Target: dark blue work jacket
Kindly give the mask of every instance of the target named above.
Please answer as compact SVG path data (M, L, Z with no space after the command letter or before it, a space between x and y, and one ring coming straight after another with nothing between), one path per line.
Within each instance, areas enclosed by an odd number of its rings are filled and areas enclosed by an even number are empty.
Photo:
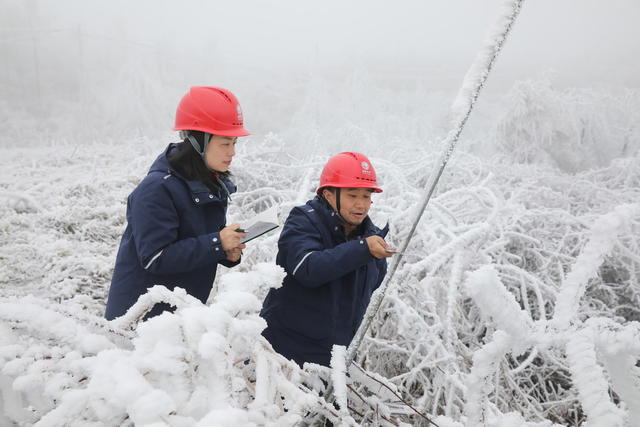
M268 326L263 332L276 351L301 365L306 361L328 366L330 362L331 348L335 344L348 346L360 325L373 292L380 284L386 273L386 259L377 259L370 254L365 238L372 235L386 236L388 227L380 231L367 216L353 239L347 240L337 215L324 200L317 196L304 205L294 208L285 223L278 244L277 264L285 269L286 275L281 288L270 290L264 302L261 315L267 322Z
M186 180L170 167L167 158L178 144L170 144L164 153L155 160L147 175L128 197L126 217L128 222L120 244L107 302L105 317L110 320L123 315L152 285L163 285L170 289L180 287L204 303L211 291L218 263L228 266L237 265L226 260L226 255L221 244L219 231L226 225L227 195L213 193L203 182ZM156 315L170 307L158 304L148 316ZM224 183L230 193L235 192L236 186L225 178Z

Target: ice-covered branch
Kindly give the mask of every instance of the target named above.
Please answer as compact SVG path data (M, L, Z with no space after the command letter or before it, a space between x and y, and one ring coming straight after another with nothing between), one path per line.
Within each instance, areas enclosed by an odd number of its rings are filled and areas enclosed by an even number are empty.
M44 300L33 297L26 297L21 299L13 298L0 301L0 320L11 325L17 330L25 329L27 333L39 336L45 340L49 339L72 346L82 353L94 354L102 350L115 348L117 346L106 337L93 331L86 325L75 320L67 315L48 309L50 303Z
M629 420L640 420L640 368L636 365L638 361L638 356L626 353L614 354L608 354L606 348L599 348L602 361L610 379L612 388L624 404L627 411Z
M576 316L580 302L589 280L596 276L602 263L618 241L620 233L627 229L631 220L640 214L640 204L629 204L616 207L613 211L600 217L591 228L589 240L564 280L556 302L555 311L553 321L558 328L565 328Z
M513 26L522 6L524 0L511 0L504 3L503 11L500 15L498 20L490 30L475 60L465 76L462 86L453 104L452 109L455 118L454 122L461 128L466 121L489 75L496 60L498 54L502 48Z
M336 404L337 404L341 420L340 425L346 426L355 424L348 411L347 392L347 381L346 376L347 372L346 361L346 347L334 345L332 350L331 361L331 378Z
M470 274L465 283L466 292L474 301L485 315L493 320L498 328L508 333L514 340L518 340L517 353L524 351L530 342L530 335L532 331L532 321L529 315L521 309L514 297L510 292L506 290L500 279L496 270L490 265L486 265Z
M155 304L162 303L166 303L177 308L182 308L194 304L200 304L199 300L192 296L187 294L185 290L179 287L172 291L163 286L156 285L149 289L147 293L143 294L133 306L122 316L112 321L114 327L124 330L134 328L137 324L148 312L152 310Z
M618 153L635 151L640 93L634 90L617 97L589 89L560 92L534 84L520 84L502 107L510 111L500 138L469 142L510 154L508 161L459 151L417 229L388 293L357 355L363 372L351 369L347 391L350 417L362 425L428 425L427 417L441 426L462 427L467 403L481 412L487 425L534 427L585 424L589 402L578 391L566 350L569 338L587 328L609 402L605 407L628 412L629 421L638 417L637 361L640 355L640 216L632 215L608 236L614 243L601 259L584 257L593 236L592 225L615 207L640 201L640 160L637 154L608 163ZM158 153L158 141L143 138L106 144L84 141L79 145L58 141L3 150L5 194L32 194L40 209L12 198L0 208L0 425L32 425L42 421L70 425L132 425L133 419L168 424L296 425L307 412L316 411L338 424L339 412L323 393L331 372L308 366L304 370L275 353L259 334L265 323L257 314L268 287L279 287L283 273L273 266L278 233L252 241L244 251L243 262L232 270L220 267L210 302L182 301L174 292L166 297L180 306L174 313L125 331L102 317L118 241L124 227L126 198ZM428 178L423 173L439 161L433 157L435 141L424 141L424 109L405 109L408 104L423 105L423 93L400 96L383 96L385 120L373 120L369 129L341 129L338 122L326 120L340 145L364 136L376 144L361 146L375 165L385 191L376 195L370 214L376 224L392 223L388 241L395 245L409 233L412 209L418 204ZM308 126L299 126L307 144L285 144L279 136L252 137L251 144L239 144L233 172L240 189L229 206L229 219L241 221L276 203L284 216L292 206L313 196L317 177L329 151L308 153ZM565 328L549 326L563 282L578 284L579 303ZM498 352L483 372L477 356L488 356L492 330L524 332ZM583 167L570 174L530 159L528 149L540 149L548 156ZM492 265L498 276L478 284L476 297L464 291L464 281L485 265ZM378 143L379 132L394 130L407 137L392 150ZM94 180L75 179L90 160L95 167ZM383 94L378 86L366 84L361 89L371 99ZM333 105L327 117L354 117ZM387 107L406 113L399 121L386 116ZM598 163L594 162L584 144L598 148ZM475 375L493 372L474 385L470 372ZM584 171L585 159L601 168ZM21 126L16 135L22 138L29 127ZM520 353L518 344L527 343L530 350ZM162 405L139 398L147 394ZM109 161L93 163L96 155ZM132 314L130 325L143 314Z
M467 401L464 408L464 412L467 418L466 427L478 427L486 425L487 420L490 416L486 413L487 409L487 397L495 387L491 379L504 355L508 352L512 343L512 338L506 333L502 331L496 331L493 335L493 339L473 355L473 366L467 378Z
M629 354L640 358L640 322L636 321L629 322L623 325L606 318L599 317L585 320L585 326L593 330L595 341L600 348L605 349L608 354Z
M583 409L587 415L588 426L599 427L624 427L628 415L612 402L609 395L609 385L602 368L597 360L592 333L588 328L571 334L566 346L566 351L572 374L573 384L577 389L581 399Z
M140 323L134 331L131 348L116 348L106 336L97 341L95 335L82 330L77 321L40 306L32 310L24 304L1 303L0 310L4 318L14 322L22 316L27 324L47 327L63 340L58 348L52 346L42 353L42 361L25 372L24 365L32 363L34 353L21 351L14 360L1 359L0 385L4 394L22 393L25 406L31 406L30 416L17 406L20 399L1 400L0 404L13 406L3 409L17 421L26 422L39 419L42 426L76 425L96 423L120 426L126 419L137 425L155 423L195 425L199 422L205 425L228 423L243 425L263 425L277 421L293 425L312 407L325 405L318 396L301 385L309 374L275 352L260 334L266 323L257 315L261 303L254 294L260 286L278 286L283 270L272 264L262 264L255 269L261 274L241 273L227 278L223 290L209 307L178 290L171 292L162 287L153 288L125 318L127 322L138 318L145 309L159 301L169 302L177 306L175 313L165 313ZM2 343L0 355L16 344ZM52 382L34 381L45 377ZM13 383L13 390L6 385L10 379ZM91 352L85 355L89 341Z

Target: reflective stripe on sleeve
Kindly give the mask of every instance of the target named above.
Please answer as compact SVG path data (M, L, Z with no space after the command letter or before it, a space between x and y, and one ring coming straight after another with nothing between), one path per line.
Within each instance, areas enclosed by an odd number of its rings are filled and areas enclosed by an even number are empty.
M145 270L149 268L152 263L162 254L163 250L162 250L156 254L148 263L144 268Z
M292 275L295 275L297 271L301 265L306 259L309 255L311 255L314 251L307 253L301 260L294 269L292 273Z

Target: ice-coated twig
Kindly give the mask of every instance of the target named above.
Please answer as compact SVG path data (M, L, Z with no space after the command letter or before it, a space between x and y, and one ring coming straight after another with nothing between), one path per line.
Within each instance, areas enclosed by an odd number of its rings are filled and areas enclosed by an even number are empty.
M493 336L493 339L480 350L475 353L473 357L473 366L467 380L467 401L464 407L464 411L467 418L466 427L479 427L485 425L487 417L486 412L487 408L486 399L488 394L496 386L491 377L495 372L504 355L510 350L512 343L512 338L506 333L502 331L496 331Z
M609 254L618 241L618 237L634 216L640 215L640 204L628 204L616 207L613 211L599 218L592 227L588 243L582 250L570 272L563 281L561 290L557 299L553 321L557 328L564 329L575 318L579 304L587 285L588 280L596 275L600 266L604 260L605 256Z
M581 397L582 407L587 415L587 425L595 427L624 427L628 415L612 402L609 395L609 385L602 368L597 360L592 331L587 328L572 334L566 345L566 351L570 366L573 383Z
M347 404L347 390L345 358L345 347L343 346L334 345L332 349L331 358L331 377L334 393L341 417L348 417Z
M520 308L513 295L506 290L493 266L484 266L470 274L465 283L466 292L480 308L484 315L491 318L498 328L506 332L512 337L519 340L518 352L523 352L529 344L529 337L532 331L532 321L529 315Z
M172 306L179 308L186 306L193 303L200 303L195 297L187 294L185 290L179 287L172 291L163 286L157 285L150 288L147 293L143 294L133 306L122 316L112 321L114 327L124 330L128 330L134 327L157 303L166 303Z

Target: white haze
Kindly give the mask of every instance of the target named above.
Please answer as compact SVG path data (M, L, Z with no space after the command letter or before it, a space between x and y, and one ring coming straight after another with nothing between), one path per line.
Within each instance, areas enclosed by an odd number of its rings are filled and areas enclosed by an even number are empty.
M154 288L121 320L108 323L102 316L118 244L126 223L126 200L154 159L176 136L171 130L176 103L189 86L199 84L226 86L239 96L252 137L241 139L232 169L239 189L229 206L228 219L241 222L270 206L279 205L281 218L312 195L327 155L348 149L368 153L385 191L377 195L370 215L376 224L390 223L389 243L397 246L407 234L425 185L451 126L451 106L468 69L483 44L483 38L502 10L498 1L322 1L108 1L0 0L0 425L77 426L95 425L246 426L288 426L319 410L343 425L379 425L383 416L399 425L428 425L406 402L444 427L471 425L546 427L581 424L631 426L640 418L640 166L639 3L635 1L572 1L528 0L466 127L357 357L364 371L351 371L347 382L344 364L337 363L331 373L299 368L275 353L260 334L265 322L257 315L266 291L281 284L282 273L274 264L278 231L250 242L237 269L221 268L207 305L178 292ZM172 301L180 309L135 326L135 319L157 299ZM347 398L352 412L337 411L324 397L318 375L330 379L340 402Z
M46 131L60 139L113 138L133 132L154 136L169 130L176 102L188 86L198 84L227 86L236 92L243 104L248 125L255 134L282 133L292 126L292 118L305 103L318 114L340 115L345 104L358 111L373 103L411 110L426 127L419 140L397 128L375 133L380 142L395 138L412 142L437 136L431 127L441 125L458 88L503 1L400 1L393 4L379 0L303 2L289 0L197 1L88 1L1 0L0 29L0 96L4 120L20 121L23 135L43 126L41 121L56 115L56 125ZM482 118L494 115L492 106L519 80L549 78L555 88L584 87L618 91L640 86L640 41L636 24L640 19L640 4L632 0L600 1L526 1L520 19L490 80L479 110L472 119L472 128L486 128L495 124ZM356 127L369 128L373 117L348 117ZM16 134L0 134L0 144L7 146ZM291 136L303 144L304 134ZM380 100L396 96L402 102ZM32 136L47 138L39 131Z

